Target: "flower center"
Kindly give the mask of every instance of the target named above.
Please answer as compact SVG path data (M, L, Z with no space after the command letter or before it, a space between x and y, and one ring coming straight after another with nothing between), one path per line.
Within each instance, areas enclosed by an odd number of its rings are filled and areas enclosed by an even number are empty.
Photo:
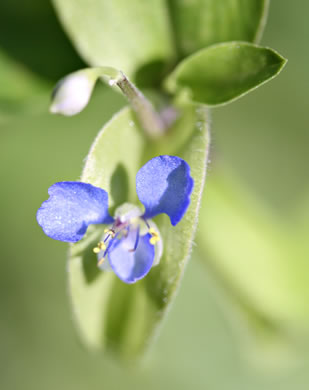
M93 248L93 252L98 255L98 266L102 265L115 240L122 240L127 238L129 234L135 234L135 238L134 245L132 244L132 240L128 240L130 243L127 248L128 252L132 252L136 251L140 237L150 233L149 243L155 246L160 240L160 234L151 224L155 226L153 222L142 217L142 212L138 207L127 204L125 204L118 208L115 213L115 222L109 227L104 230L104 234L101 241Z

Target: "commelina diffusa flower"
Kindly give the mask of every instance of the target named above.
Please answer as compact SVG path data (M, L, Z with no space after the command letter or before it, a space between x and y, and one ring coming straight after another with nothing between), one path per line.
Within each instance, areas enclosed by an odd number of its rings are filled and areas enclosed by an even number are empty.
M151 219L162 212L168 215L172 225L176 225L182 218L190 203L190 197L193 187L193 180L190 174L190 167L184 160L178 157L165 155L151 159L139 170L136 176L136 189L138 197L145 209L144 213L139 207L128 204L124 204L116 210L114 218L110 216L108 209L108 195L106 191L87 183L79 182L57 182L49 188L49 199L43 203L37 213L37 220L46 235L56 240L73 243L81 240L90 224L104 224L108 225L104 232L102 239L94 249L98 259L98 266L103 270L112 269L121 280L126 283L133 283L144 277L160 260L163 248L159 230Z

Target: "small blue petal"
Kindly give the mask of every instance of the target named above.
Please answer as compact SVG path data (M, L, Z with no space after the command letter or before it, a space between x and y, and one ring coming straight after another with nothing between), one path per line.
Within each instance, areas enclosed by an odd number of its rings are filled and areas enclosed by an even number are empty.
M122 238L120 240L114 239L113 244L108 254L109 261L110 265L117 276L124 282L129 284L134 283L144 277L150 270L153 264L155 253L155 249L153 245L151 245L149 241L151 236L148 232L145 236L140 236L136 250L134 252L134 247L136 239L137 230L134 230L129 233L128 237Z
M190 174L190 167L184 160L178 157L164 155L152 159L145 164L138 172L136 176L136 188L139 199L145 207L145 218L151 218L161 213L167 214L170 218L172 225L176 225L182 218L190 203L190 195L193 189L194 182Z
M107 192L102 189L86 183L78 182L58 182L51 186L48 191L50 196L48 200L43 203L37 214L37 220L46 235L56 240L68 242L76 242L80 240L86 232L87 228L89 224L103 224L112 223L113 219L108 212L108 197Z

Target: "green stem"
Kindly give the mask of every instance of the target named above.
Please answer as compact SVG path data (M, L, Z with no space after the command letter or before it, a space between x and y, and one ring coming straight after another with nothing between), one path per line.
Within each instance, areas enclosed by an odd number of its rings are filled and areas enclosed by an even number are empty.
M121 74L121 77L116 80L116 84L127 98L132 108L135 112L142 126L147 133L151 138L157 138L162 135L165 131L165 124L161 117L155 110L153 106L149 100L132 84L124 74Z

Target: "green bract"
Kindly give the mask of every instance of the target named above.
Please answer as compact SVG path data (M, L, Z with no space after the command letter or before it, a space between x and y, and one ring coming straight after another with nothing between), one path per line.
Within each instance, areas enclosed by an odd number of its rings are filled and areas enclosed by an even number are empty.
M192 246L206 170L209 140L206 105L220 105L236 99L276 76L287 61L273 50L250 43L259 41L264 26L269 0L160 0L152 1L134 0L130 1L120 0L53 0L58 13L77 50L88 63L98 69L113 66L121 77L111 83L123 92L132 107L119 112L100 132L89 153L81 179L105 190L110 194L111 215L118 206L126 202L138 205L135 188L135 174L146 161L157 155L173 155L181 157L189 164L195 184L190 206L184 218L177 226L172 228L164 215L154 218L163 239L164 250L160 264L152 270L146 278L131 286L125 285L111 273L98 271L92 251L102 235L102 228L91 225L86 236L79 242L71 246L69 260L70 293L75 317L83 339L91 348L111 350L119 356L131 359L140 354L148 344L174 297ZM77 113L87 105L93 86L84 100L75 90L80 90L73 73L68 80L73 82L58 88L57 112ZM205 227L206 215L199 235L201 251L214 250L222 260L223 268L228 269L227 259L220 253L229 247L218 241L220 227ZM224 224L224 209L228 215L229 209L214 200L213 214L218 210ZM157 113L145 96L156 96L156 106L164 111ZM129 79L141 87L152 86L143 95ZM172 101L178 102L177 111L178 119L174 123L175 107L170 106ZM263 250L263 246L252 240L249 231L247 241ZM269 299L269 312L277 302ZM206 228L208 232L207 240L202 238ZM273 254L271 243L266 250ZM254 297L259 302L258 292Z
M112 272L102 272L97 268L96 259L92 251L102 233L101 227L91 227L85 238L71 246L69 264L70 292L77 325L85 342L94 349L106 348L125 358L133 358L144 350L164 316L174 297L191 250L206 171L209 139L206 110L196 105L191 105L183 108L183 114L171 129L168 137L173 137L178 134L183 133L177 143L167 143L165 139L154 142L152 146L137 123L131 110L127 108L119 112L105 125L95 141L87 158L81 180L106 189L110 195L110 204L113 209L123 202L138 204L135 188L135 175L138 170L149 158L157 155L157 149L186 159L191 168L191 173L195 183L190 206L182 221L175 227L171 226L167 216L161 216L154 219L157 224L162 236L164 247L163 255L159 265L151 270L148 276L134 285L124 285Z

